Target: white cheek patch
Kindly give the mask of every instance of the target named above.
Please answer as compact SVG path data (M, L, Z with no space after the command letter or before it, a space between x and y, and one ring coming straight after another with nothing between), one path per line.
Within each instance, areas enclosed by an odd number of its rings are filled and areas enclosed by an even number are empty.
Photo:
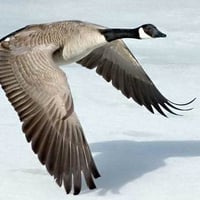
M139 30L139 37L142 39L150 39L153 38L146 33L144 31L142 27L140 27Z

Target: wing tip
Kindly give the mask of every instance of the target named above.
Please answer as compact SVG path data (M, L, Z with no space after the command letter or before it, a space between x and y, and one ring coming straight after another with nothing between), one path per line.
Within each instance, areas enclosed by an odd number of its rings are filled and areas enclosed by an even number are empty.
M184 115L175 112L170 109L171 108L175 110L182 111L180 112L190 111L194 109L195 108L183 108L183 106L187 106L193 103L197 98L194 98L188 102L184 103L175 103L171 101L166 99L166 101L164 103L160 104L162 107L163 108L170 113L177 116L182 116ZM154 106L158 112L162 115L166 117L169 117L160 109L159 111L155 106ZM161 110L161 113L160 111Z
M167 101L170 103L177 106L186 106L194 102L197 98L196 96L195 98L194 98L188 102L184 103L175 103L169 100Z

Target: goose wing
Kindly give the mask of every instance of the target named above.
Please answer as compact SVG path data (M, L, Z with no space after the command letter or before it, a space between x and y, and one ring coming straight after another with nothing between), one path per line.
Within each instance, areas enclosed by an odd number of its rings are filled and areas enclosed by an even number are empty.
M128 98L132 98L140 105L144 105L150 112L154 113L153 107L162 115L166 116L162 109L163 108L172 114L176 114L170 108L181 110L190 110L188 109L181 109L176 106L183 106L191 103L192 101L185 104L176 104L170 101L162 95L148 76L143 69L139 63L130 51L122 40L116 40L105 45L93 51L88 55L79 61L78 63L90 69L97 67L96 72L101 75L102 75L105 80L109 82L111 81L114 87L118 89Z
M63 71L56 66L52 59L52 53L58 48L54 45L39 45L32 47L27 47L22 45L14 44L10 42L2 42L0 45L0 82L9 100L14 107L23 123L22 128L28 142L31 142L33 151L37 154L39 159L46 167L49 173L53 176L60 187L63 183L67 193L74 189L74 194L78 194L81 189L81 173L83 173L87 184L89 188L96 188L93 179L100 176L97 170L81 126L74 110L72 97L66 76Z

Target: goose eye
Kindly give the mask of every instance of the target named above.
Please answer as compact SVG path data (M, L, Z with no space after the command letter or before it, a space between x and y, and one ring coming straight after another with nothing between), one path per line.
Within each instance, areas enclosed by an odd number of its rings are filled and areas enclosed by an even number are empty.
M150 27L146 27L145 30L145 32L151 35L153 33L153 29Z

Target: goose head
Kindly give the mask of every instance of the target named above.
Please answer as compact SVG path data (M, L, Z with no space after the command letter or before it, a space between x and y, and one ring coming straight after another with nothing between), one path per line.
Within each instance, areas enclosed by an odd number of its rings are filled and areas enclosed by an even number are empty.
M141 26L138 29L139 40L140 39L149 39L153 38L166 37L167 35L158 30L158 28L152 24L145 24Z
M102 29L99 30L101 34L103 34L105 38L108 42L110 42L117 39L126 38L143 39L157 38L162 37L166 37L166 34L165 34L158 30L158 28L152 24L144 24L136 28L130 29L117 28L111 29L110 28Z

